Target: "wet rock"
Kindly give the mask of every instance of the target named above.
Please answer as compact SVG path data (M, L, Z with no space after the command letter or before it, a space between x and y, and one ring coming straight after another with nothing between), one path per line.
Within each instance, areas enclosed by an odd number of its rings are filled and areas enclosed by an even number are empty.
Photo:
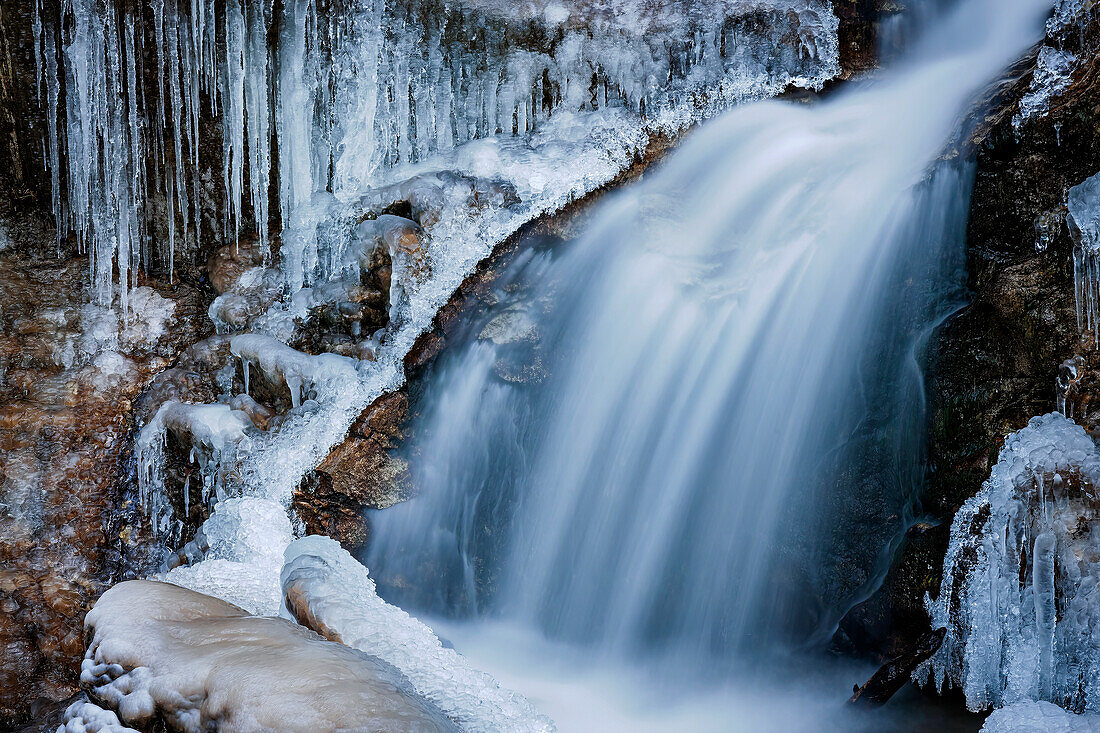
M878 705L885 703L906 684L911 681L913 671L936 652L942 644L946 633L946 628L939 628L921 637L913 648L887 662L862 686L856 686L848 703L856 703Z
M82 619L93 600L112 579L149 568L147 524L135 510L122 486L135 402L152 377L204 330L205 296L184 285L149 287L147 282L131 295L132 313L123 317L120 300L112 309L89 302L85 290L87 260L82 257L55 259L17 251L0 253L0 491L0 683L0 722L20 722L35 699L60 700L73 693Z
M245 272L254 268L262 266L268 253L257 237L244 237L236 242L219 248L207 261L206 266L207 275L214 290L220 295L229 291L237 285Z
M929 443L925 485L917 509L925 524L908 533L882 588L874 597L853 609L840 628L864 652L891 657L929 629L922 599L927 594L938 595L951 518L987 479L1005 435L1025 427L1032 416L1050 412L1064 398L1085 422L1092 420L1094 379L1087 363L1071 378L1062 364L1076 355L1092 359L1093 345L1081 342L1074 300L1073 243L1063 217L1066 191L1100 170L1100 127L1096 123L1100 100L1100 57L1093 52L1074 75L1070 87L1052 102L1049 114L1031 119L1017 132L1012 126L1013 103L991 113L978 154L967 236L967 265L970 302L936 333L929 348L930 372L927 386L930 405ZM1080 42L1096 47L1100 34L1095 23L1080 32ZM1011 89L1017 101L1026 91L1030 77L1025 73Z
M404 393L396 392L381 396L365 410L353 425L346 439L330 452L323 462L307 476L294 496L294 507L309 532L338 538L345 547L354 552L365 546L370 533L362 515L366 509L383 509L409 497L410 489L407 463L392 451L404 437L405 423L408 416L408 400Z

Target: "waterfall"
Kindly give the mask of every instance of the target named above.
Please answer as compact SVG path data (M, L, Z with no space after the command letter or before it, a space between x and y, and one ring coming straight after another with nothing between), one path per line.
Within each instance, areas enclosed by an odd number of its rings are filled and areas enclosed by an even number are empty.
M426 611L492 615L623 658L661 653L693 668L828 638L845 611L872 591L907 520L919 479L924 412L919 354L929 331L957 305L970 169L964 162L936 162L979 90L1037 39L1050 3L971 0L953 5L893 72L813 106L765 102L736 109L703 126L650 178L606 203L580 238L561 251L536 254L517 264L501 294L504 303L469 346L442 368L427 394L417 453L419 497L371 516L373 539L367 562L389 600ZM519 375L509 364L518 358L528 372Z

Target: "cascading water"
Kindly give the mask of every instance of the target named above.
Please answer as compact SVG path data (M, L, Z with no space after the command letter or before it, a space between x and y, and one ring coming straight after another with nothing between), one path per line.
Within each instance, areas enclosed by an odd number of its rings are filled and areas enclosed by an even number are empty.
M438 612L487 611L559 638L589 642L616 658L655 651L674 658L674 673L759 655L746 653L826 638L842 614L876 584L918 485L923 398L919 360L923 337L954 306L969 179L965 163L934 164L978 90L1038 38L1048 1L956 3L894 74L810 108L767 102L736 110L698 130L654 177L607 203L584 235L561 254L534 256L516 275L535 282L524 302L508 304L430 389L415 500L371 516L374 538L367 562L393 601ZM504 363L515 348L527 349L526 364L549 373L539 386L518 386Z

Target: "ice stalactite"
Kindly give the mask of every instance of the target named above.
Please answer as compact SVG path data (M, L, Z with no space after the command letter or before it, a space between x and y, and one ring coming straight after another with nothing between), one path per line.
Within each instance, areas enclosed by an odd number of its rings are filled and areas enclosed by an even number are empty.
M1076 309L1079 331L1092 335L1094 342L1100 342L1100 172L1069 190L1067 202L1068 211L1066 221L1074 243L1073 255Z
M205 503L226 498L226 472L231 468L236 445L243 440L253 424L248 413L225 404L190 404L168 401L161 406L153 417L140 431L135 446L138 469L139 498L152 523L154 534L165 539L176 529L176 520L164 486L164 472L167 463L166 442L170 431L189 451L189 460L197 465L202 483L201 497ZM184 490L185 504L190 493Z
M927 602L933 625L949 629L943 647L920 673L924 682L961 687L972 711L1036 700L1048 701L1075 712L1100 710L1100 595L1100 452L1084 430L1059 413L1033 418L1027 427L1009 436L991 475L978 494L966 502L953 521L939 598Z

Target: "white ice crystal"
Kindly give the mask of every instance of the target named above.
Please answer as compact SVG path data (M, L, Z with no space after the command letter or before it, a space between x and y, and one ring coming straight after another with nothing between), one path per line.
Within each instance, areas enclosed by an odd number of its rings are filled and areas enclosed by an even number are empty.
M1069 87L1078 59L1073 53L1048 46L1043 46L1039 53L1035 70L1029 89L1019 103L1019 110L1012 118L1013 128L1019 131L1028 120L1046 114L1052 100L1061 94Z

